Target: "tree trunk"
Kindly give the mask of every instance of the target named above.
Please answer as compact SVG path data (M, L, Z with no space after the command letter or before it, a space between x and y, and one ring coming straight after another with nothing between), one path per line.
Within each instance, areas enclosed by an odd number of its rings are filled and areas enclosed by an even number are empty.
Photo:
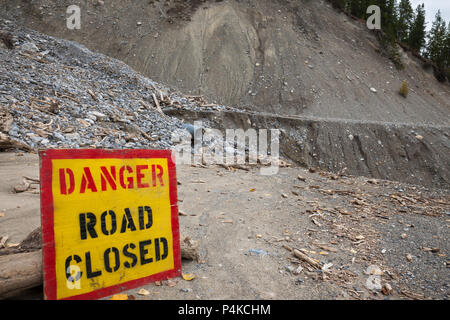
M24 290L32 288L43 284L42 258L42 250L32 252L13 254L0 256L0 299L4 299L15 295Z
M0 250L0 299L4 299L16 295L24 290L39 286L43 284L43 272L42 259L41 240L41 228L39 227L29 234L26 239L22 241L18 247L8 248ZM187 236L181 236L181 258L200 262L200 255L198 251L199 241L193 240Z

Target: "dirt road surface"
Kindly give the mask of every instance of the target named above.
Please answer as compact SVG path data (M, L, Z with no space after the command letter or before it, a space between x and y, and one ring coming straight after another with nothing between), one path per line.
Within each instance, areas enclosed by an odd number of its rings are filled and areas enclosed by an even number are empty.
M261 176L257 167L246 170L215 166L207 167L177 166L179 204L181 232L200 242L200 261L182 261L183 273L195 274L195 279L188 281L178 278L170 282L164 281L158 286L153 283L142 287L150 292L145 296L138 295L139 288L127 292L137 299L385 299L449 299L449 258L450 195L448 189L428 189L417 186L372 179L339 176L323 172L311 172L302 168L280 168L279 174L272 176ZM38 157L33 154L1 153L0 160L0 236L9 236L7 244L19 243L30 232L40 225L39 194L33 184L27 192L14 193L12 188L22 182L24 176L38 179ZM288 249L296 248L311 258L319 261L319 267L315 268L295 257ZM21 298L41 299L41 288ZM388 296L381 292L388 293L389 285L393 290Z

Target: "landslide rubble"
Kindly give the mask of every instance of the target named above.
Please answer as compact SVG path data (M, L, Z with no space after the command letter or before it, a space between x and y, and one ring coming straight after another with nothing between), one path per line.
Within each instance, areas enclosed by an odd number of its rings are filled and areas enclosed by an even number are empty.
M450 95L449 83L439 83L435 78L431 68L425 68L423 62L401 48L397 50L405 69L398 71L378 40L376 32L367 29L366 22L355 20L332 8L328 0L228 0L224 1L208 0L123 1L39 0L28 1L1 0L0 16L43 33L81 43L91 50L100 52L124 62L147 77L188 94L204 95L212 101L242 109L288 116L296 115L300 116L439 125L449 125ZM80 30L70 30L66 25L67 7L75 4L80 7L82 24ZM406 99L397 92L405 79L410 89Z
M0 18L0 150L15 149L34 151L40 148L169 148L179 141L172 139L172 133L179 129L193 128L194 121L201 120L204 128L220 129L224 134L226 129L280 129L280 155L294 164L345 174L364 176L430 186L449 188L450 135L448 125L419 124L300 116L282 116L275 114L241 110L208 102L203 96L186 96L146 78L122 62L99 53L95 53L76 43L47 36ZM224 149L235 147L227 144Z
M164 114L161 109L165 104L181 108L220 110L228 108L208 104L199 97L186 97L160 85L134 71L124 63L104 55L92 52L83 46L72 42L53 38L25 28L20 27L7 20L0 20L0 150L15 148L29 150L41 148L79 148L83 147L106 148L167 148L172 145L171 132L177 128L182 128L182 121Z

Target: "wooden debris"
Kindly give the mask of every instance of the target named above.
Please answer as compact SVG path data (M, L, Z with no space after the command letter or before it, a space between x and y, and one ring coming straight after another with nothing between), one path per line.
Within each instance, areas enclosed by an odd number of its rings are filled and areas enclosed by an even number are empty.
M180 238L181 253L181 257L184 259L191 260L195 260L200 263L201 262L200 257L199 251L198 249L200 244L198 240L194 240L188 236L183 236L183 234Z
M188 216L188 214L181 210L178 210L178 214L181 216Z
M1 151L11 149L19 149L29 151L34 151L31 147L24 143L10 138L9 135L0 132L0 149Z
M43 284L42 259L42 253L40 249L39 251L32 252L30 253L23 253L0 256L0 299L3 299L14 296L24 290L38 286Z
M410 292L410 291L405 290L401 290L400 293L411 299L416 300L423 300L426 298L423 295L415 293Z
M162 110L159 102L155 94L153 92L152 97L155 103L155 107L159 114L160 113L164 118L165 116L165 115Z
M88 92L91 97L96 101L98 102L98 98L97 97L92 90L88 89Z
M293 253L295 257L299 258L301 260L306 262L315 268L320 269L319 262L316 260L311 258L297 249L293 249Z
M335 248L328 246L324 244L314 244L318 247L326 251L332 252L334 253L339 251Z
M12 296L26 289L42 285L43 281L42 275L43 271L42 264L41 235L41 228L37 228L33 232L29 234L25 240L20 243L18 247L1 249L0 252L0 299ZM181 236L181 257L185 259L196 260L201 264L200 256L198 251L199 241L195 241L186 236Z
M389 286L391 285L387 283L382 286L382 293L387 296L387 295L391 295L393 292L393 290L391 286Z
M2 236L0 239L0 248L2 248L6 247L6 244L9 238L8 236Z

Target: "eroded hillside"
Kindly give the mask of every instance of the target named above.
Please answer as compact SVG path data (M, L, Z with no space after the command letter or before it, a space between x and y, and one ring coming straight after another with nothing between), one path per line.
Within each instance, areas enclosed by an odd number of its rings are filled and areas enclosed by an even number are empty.
M448 125L449 99L449 85L437 83L431 72L423 69L419 60L402 51L402 58L406 68L399 72L390 60L379 53L379 44L375 36L360 22L355 21L336 11L325 1L148 1L139 3L128 1L52 1L46 0L30 1L2 0L2 16L43 32L83 43L89 48L122 60L148 77L191 94L204 94L217 102L242 108L284 115L314 116L327 118L439 124ZM66 7L72 4L80 4L83 23L80 30L69 30L66 26ZM402 80L408 80L411 89L407 100L397 93Z

